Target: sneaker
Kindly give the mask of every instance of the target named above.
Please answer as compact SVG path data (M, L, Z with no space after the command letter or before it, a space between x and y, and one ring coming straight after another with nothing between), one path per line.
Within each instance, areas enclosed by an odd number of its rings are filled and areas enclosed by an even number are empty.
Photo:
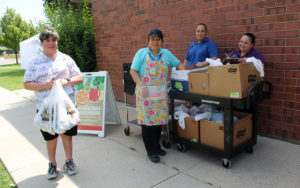
M58 174L56 164L50 163L49 164L49 165L47 177L48 180L53 179L55 179L56 178Z
M67 173L69 174L67 175L75 175L78 171L75 165L75 164L71 158L70 160L66 160L66 162L63 167L64 172Z

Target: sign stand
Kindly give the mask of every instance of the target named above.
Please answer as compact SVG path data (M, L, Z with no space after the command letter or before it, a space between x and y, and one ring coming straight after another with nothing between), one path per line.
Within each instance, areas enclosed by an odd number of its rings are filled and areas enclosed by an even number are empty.
M80 122L78 126L78 132L83 133L98 134L99 137L105 137L105 122L107 121L114 122L120 125L121 121L120 116L117 107L108 72L106 71L101 71L99 72L92 72L82 73L83 77L83 83L75 86L75 97L78 110L80 114Z

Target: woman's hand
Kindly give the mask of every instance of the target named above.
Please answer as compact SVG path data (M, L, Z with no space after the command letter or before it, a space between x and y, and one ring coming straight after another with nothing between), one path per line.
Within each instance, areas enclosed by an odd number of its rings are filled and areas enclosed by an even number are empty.
M209 65L209 62L198 62L195 66L195 68L201 68Z
M147 86L142 86L141 89L141 94L143 98L147 99L148 97L148 91Z
M246 63L247 58L240 58L238 61L241 63Z
M64 87L70 84L69 83L66 79L65 79L60 79L61 85Z

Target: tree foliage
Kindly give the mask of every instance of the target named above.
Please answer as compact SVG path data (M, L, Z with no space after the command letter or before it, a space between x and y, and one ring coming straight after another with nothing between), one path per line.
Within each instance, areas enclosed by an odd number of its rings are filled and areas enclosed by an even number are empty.
M4 38L2 33L1 32L1 28L0 30L0 46L4 46L4 42L3 44L4 41Z
M33 35L36 31L35 30L31 25L26 22L22 20L20 14L16 14L14 9L8 8L7 9L5 13L1 19L0 25L1 37L0 36L1 41L0 43L4 46L8 48L10 48L14 50L16 57L16 61L18 65L18 63L17 54L20 48L19 43Z
M74 8L76 8L79 4L74 2L73 0L63 0L65 1L57 0L43 0L44 2L44 6L47 5L51 5L51 6L56 8L59 7L68 8L69 5L73 7Z
M35 21L30 20L30 24L31 28L32 29L34 34L38 34L39 33L45 29L47 29L49 27L46 21L41 20L37 19L33 20Z
M94 40L94 30L92 13L90 8L88 4L82 3L76 5L68 4L67 1L61 0L55 0L55 3L44 3L46 16L49 22L51 27L55 28L59 34L60 38L58 42L58 46L60 51L69 55L74 59L81 71L87 72L94 71L96 67L96 60Z

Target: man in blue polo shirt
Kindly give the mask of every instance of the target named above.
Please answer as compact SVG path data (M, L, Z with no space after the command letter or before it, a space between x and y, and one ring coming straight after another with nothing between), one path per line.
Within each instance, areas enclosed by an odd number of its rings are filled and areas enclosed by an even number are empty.
M196 29L196 41L191 43L191 45L189 46L187 54L185 59L184 62L185 69L189 69L205 67L210 63L206 62L205 63L206 58L217 59L218 57L218 49L214 41L213 41L206 37L207 33L207 28L206 24L202 23L199 23Z

